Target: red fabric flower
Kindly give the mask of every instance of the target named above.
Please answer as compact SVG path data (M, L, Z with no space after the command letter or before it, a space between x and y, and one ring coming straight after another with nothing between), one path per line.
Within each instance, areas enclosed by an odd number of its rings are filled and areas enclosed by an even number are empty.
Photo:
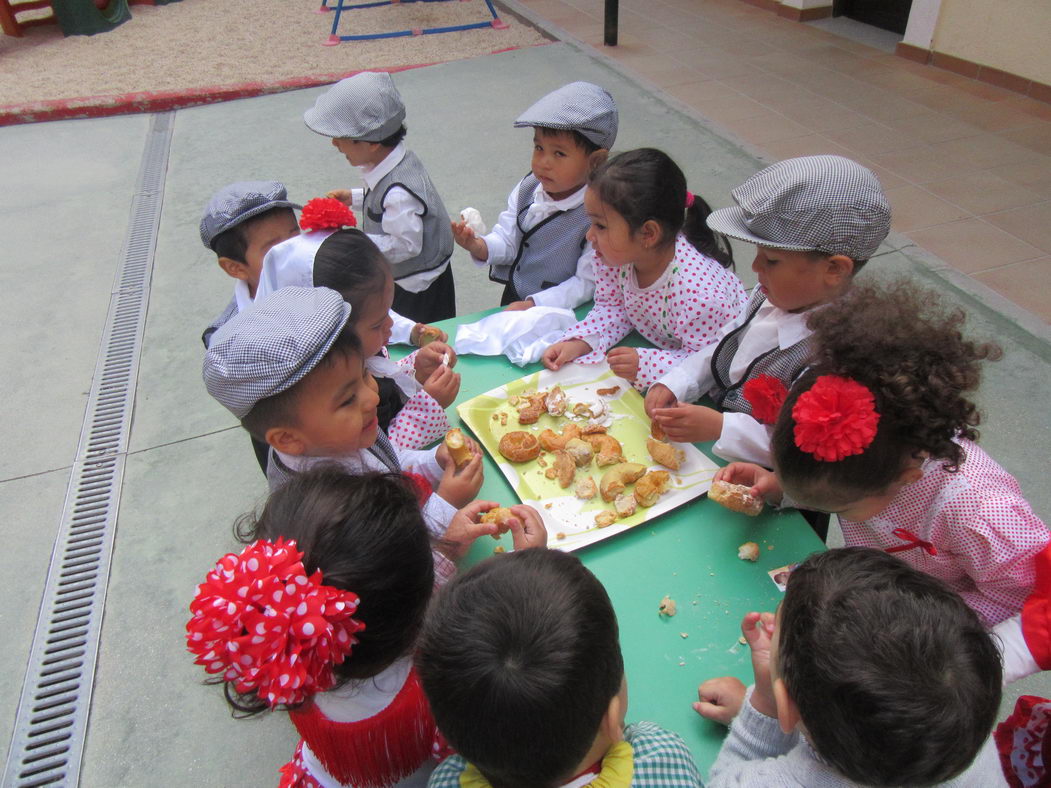
M187 648L208 673L220 673L242 693L254 691L271 706L297 703L334 685L332 665L341 664L358 641L353 634L364 629L364 624L352 617L359 603L357 595L322 584L322 572L307 576L294 541L279 540L275 543L260 539L247 547L238 555L226 554L206 576L190 606L192 616L187 625Z
M357 226L356 218L352 210L339 200L332 198L315 198L306 203L301 213L300 226L304 231L313 231Z
M830 375L819 376L811 389L800 396L793 407L792 415L796 423L794 435L796 445L802 450L813 455L818 461L837 461L862 452L870 445L876 434L879 417L872 392L865 386L851 379Z
M773 425L776 421L781 408L787 396L788 390L781 380L773 376L764 374L747 380L742 388L742 394L751 406L752 416L761 423Z

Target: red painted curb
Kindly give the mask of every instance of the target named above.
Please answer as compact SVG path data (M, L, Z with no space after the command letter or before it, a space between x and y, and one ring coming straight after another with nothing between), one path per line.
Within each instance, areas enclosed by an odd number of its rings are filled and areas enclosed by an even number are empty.
M349 71L293 78L271 82L249 82L198 88L172 92L150 91L51 100L18 104L0 105L0 126L80 118L104 117L124 114L158 112L277 93L329 84L359 72ZM439 64L447 60L388 68L369 69L392 73ZM523 47L509 47L492 51L488 54L498 54ZM543 42L532 46L545 46L550 42Z

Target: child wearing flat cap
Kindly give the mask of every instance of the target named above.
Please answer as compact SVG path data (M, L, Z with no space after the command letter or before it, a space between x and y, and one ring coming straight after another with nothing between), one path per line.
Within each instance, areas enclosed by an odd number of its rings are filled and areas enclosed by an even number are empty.
M336 190L328 194L352 206L363 216L362 227L393 266L395 281L394 311L423 324L455 316L455 290L450 261L453 245L449 216L435 186L417 155L405 147L405 107L389 73L362 72L337 83L318 98L313 107L304 112L304 122L314 132L332 138L332 143L352 166L361 168L365 190Z
M271 447L267 475L271 490L276 489L297 473L327 461L335 462L352 474L373 471L413 473L424 494L423 515L432 533L441 538L457 510L474 500L483 480L480 452L472 445L474 456L460 472L443 449L425 451L402 449L393 446L377 422L378 397L376 384L366 367L361 342L349 321L351 306L335 291L325 288L286 287L263 297L252 308L236 315L214 334L203 364L203 377L209 393L236 416L247 431Z
M525 309L535 306L552 306L572 309L593 298L595 287L593 269L594 251L585 236L590 224L583 205L592 154L613 146L618 128L618 112L610 93L594 84L580 81L566 85L542 97L514 122L516 128L533 127L531 172L510 192L507 206L490 233L479 238L463 221L452 223L454 240L471 254L476 264L490 266L490 279L505 285L500 304L512 309Z

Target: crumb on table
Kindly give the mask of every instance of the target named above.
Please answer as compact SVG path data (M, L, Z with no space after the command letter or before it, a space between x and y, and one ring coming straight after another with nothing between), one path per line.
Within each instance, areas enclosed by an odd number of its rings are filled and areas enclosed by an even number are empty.
M658 610L659 614L660 615L671 617L677 614L677 609L675 601L666 595L661 599Z

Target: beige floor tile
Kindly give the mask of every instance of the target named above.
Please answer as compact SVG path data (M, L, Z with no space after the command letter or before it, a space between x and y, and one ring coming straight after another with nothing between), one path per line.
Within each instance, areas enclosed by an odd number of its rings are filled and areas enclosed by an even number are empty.
M650 56L635 58L630 61L631 68L640 75L650 80L662 88L685 83L695 82L701 77L699 73L679 62L663 55L656 54Z
M1020 96L1003 101L1003 105L1022 110L1022 111L1035 117L1040 120L1051 122L1051 104L1035 100L1028 97Z
M731 121L723 121L724 126L743 140L762 147L769 143L803 136L812 133L809 129L773 111L767 111L765 114Z
M1039 193L1020 186L997 175L991 169L925 184L925 188L936 195L953 203L976 215L992 213L1045 201L1046 197Z
M1043 157L1030 162L991 169L990 171L1011 182L1036 192L1047 198L1051 198L1051 157Z
M705 102L717 100L727 97L727 91L725 85L716 79L704 79L699 77L695 80L665 87L665 92L679 100L698 110Z
M961 175L960 168L934 156L930 146L925 145L901 151L879 154L872 157L875 163L886 168L895 174L911 182L919 184Z
M891 204L892 212L892 228L900 232L908 232L919 229L948 223L967 217L967 212L917 186L906 186L887 191L887 197Z
M989 222L1033 245L1038 247L1046 252L1051 253L1051 202L1046 202L1035 205L1028 206L990 215L983 217Z
M763 102L772 98L782 98L802 100L813 99L814 95L798 84L766 73L758 75L733 77L721 80L733 89L757 101Z
M936 111L930 111L925 113L886 121L887 125L903 136L929 143L941 142L962 137L975 136L982 133L982 129L978 127Z
M1033 125L1035 121L1033 115L1006 102L996 102L984 101L961 94L962 99L956 106L947 106L942 111L990 132L999 132Z
M864 157L855 157L856 161L869 169L877 176L884 191L905 186L913 185L908 181L887 169Z
M740 94L732 93L728 90L728 95L721 98L703 102L698 108L699 112L714 121L722 123L760 116L770 111L759 103Z
M761 146L776 160L801 156L829 154L851 157L851 153L840 145L819 134L808 134L803 136L769 142Z
M1051 299L1047 298L1051 290L1051 257L1046 257L1038 260L1015 264L1003 268L976 274L975 279L982 282L1011 300L1041 317L1046 321L1051 322Z
M858 126L872 121L859 113L831 100L819 97L808 99L774 97L761 101L764 105L819 133L831 129Z
M986 133L977 136L967 137L931 144L930 147L934 155L957 165L962 169L976 170L1025 162L1033 158L1033 151L998 135Z
M1032 126L1001 132L997 135L1041 154L1051 155L1051 123L1045 122L1040 122Z
M1042 251L995 227L977 218L972 218L908 232L909 237L919 245L933 253L958 270L971 274L1025 260L1035 259L1044 255Z
M846 148L862 156L871 156L892 151L901 151L924 144L922 140L897 133L891 128L873 120L868 120L856 126L838 127L822 132L825 136L841 144Z
M885 123L902 118L926 114L929 108L894 93L873 87L870 91L859 90L852 95L847 95L836 98L842 103L866 116Z

